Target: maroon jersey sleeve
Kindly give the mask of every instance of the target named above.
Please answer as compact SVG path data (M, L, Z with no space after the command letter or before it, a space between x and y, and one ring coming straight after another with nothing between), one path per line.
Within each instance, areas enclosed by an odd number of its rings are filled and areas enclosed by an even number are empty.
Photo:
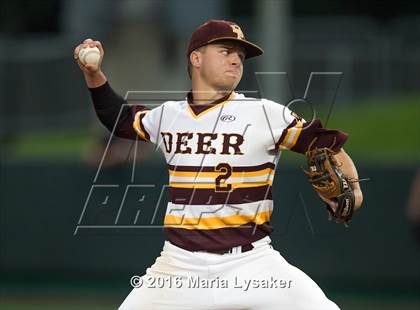
M342 131L324 128L320 120L315 120L311 122L304 122L300 119L296 119L284 130L276 146L281 149L287 148L295 152L304 154L312 143L312 147L316 147L320 148L325 147L329 147L333 149L333 151L338 152L346 142L348 135ZM290 147L283 147L288 146Z

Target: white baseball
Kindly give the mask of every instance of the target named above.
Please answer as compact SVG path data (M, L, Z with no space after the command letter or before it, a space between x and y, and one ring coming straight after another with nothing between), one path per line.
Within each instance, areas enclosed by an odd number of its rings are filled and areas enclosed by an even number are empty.
M100 50L96 47L88 47L84 48L81 48L79 51L78 56L81 62L86 65L86 64L97 65L99 64L100 56Z

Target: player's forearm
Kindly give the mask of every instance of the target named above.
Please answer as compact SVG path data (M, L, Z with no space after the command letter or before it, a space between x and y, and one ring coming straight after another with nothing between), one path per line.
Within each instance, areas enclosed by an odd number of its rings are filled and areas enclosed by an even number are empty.
M356 168L352 160L348 154L343 150L345 149L341 149L338 153L334 155L334 157L337 161L338 165L341 169L344 175L348 177L350 179L358 179L358 173ZM360 186L358 182L354 182L356 183L352 183L354 189L355 188L360 188Z
M359 182L354 180L358 180L358 173L353 161L347 153L342 148L338 153L334 155L334 159L335 158L340 168L343 173L351 182L351 186L354 192L355 198L355 209L358 209L361 205L363 201L363 195L360 186Z
M121 112L122 106L127 102L113 90L107 81L98 87L93 87L89 88L95 111L99 119L104 126L111 132L114 130L114 126L117 121L119 123L115 126L115 130L114 134L118 136L118 133L121 127L128 127L132 124L129 124L129 106Z

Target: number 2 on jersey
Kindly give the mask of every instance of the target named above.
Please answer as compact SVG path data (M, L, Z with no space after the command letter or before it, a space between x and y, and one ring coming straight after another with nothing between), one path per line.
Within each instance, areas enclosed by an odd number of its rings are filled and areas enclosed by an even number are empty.
M225 182L232 174L232 168L229 164L225 163L220 163L215 167L215 171L221 173L217 178L216 176L215 182L216 188L215 186L215 191L220 192L227 192L232 190L232 184L226 184Z

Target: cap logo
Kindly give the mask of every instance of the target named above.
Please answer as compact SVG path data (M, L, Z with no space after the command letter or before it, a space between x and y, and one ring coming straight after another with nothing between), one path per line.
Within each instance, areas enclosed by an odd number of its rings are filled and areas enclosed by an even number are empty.
M230 25L232 29L233 32L236 33L238 39L244 40L244 36L242 31L241 28L237 25Z

